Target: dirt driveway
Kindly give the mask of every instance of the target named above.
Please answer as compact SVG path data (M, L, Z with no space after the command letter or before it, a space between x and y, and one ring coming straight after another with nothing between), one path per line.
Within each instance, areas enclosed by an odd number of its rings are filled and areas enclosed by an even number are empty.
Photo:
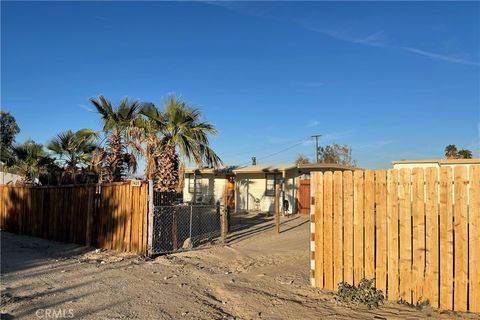
M375 310L368 310L362 307L347 308L336 302L332 294L309 287L308 220L304 217L297 217L283 223L281 235L274 234L271 221L233 234L229 245L169 255L150 260L141 257L105 251L99 253L77 246L1 232L1 255L2 319L49 319L53 318L96 319L396 319L441 318L450 319L455 317L476 318L471 314L457 314L429 309L420 311L392 303Z

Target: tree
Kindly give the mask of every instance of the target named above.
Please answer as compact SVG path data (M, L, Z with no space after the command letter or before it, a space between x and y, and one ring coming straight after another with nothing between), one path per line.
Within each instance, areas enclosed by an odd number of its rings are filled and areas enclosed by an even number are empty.
M454 159L458 158L458 151L456 146L452 144L450 144L445 147L445 155L447 159Z
M22 176L21 182L24 184L34 184L39 175L47 172L46 167L51 161L51 160L43 149L43 145L37 143L30 139L21 144L12 146L14 158L12 167L18 174Z
M303 154L299 154L299 156L298 154L295 160L295 164L306 164L310 163L310 161L308 157L309 156L307 156Z
M348 166L352 166L352 167L356 166L356 161L352 159L352 151L351 147L347 145L341 145L335 144L331 145L328 145L324 147L318 147L319 155L319 163L327 163L343 165Z
M8 112L0 111L0 161L7 163L11 160L13 155L11 149L13 144L15 140L16 135L20 132L20 128L18 126L14 117Z
M160 113L156 107L152 104L146 104L142 109L141 113L157 124L161 138L159 147L161 151L158 161L158 165L156 187L160 192L176 192L179 182L179 154L188 161L193 161L198 165L217 166L222 164L221 159L210 147L208 136L217 133L216 129L212 124L201 121L201 112L174 96L170 96L166 101L164 107L164 112Z
M103 159L102 173L106 181L122 181L128 173L135 174L137 167L137 156L142 153L142 149L138 138L136 122L140 121L138 112L141 106L139 102L124 98L118 106L114 109L109 100L103 96L89 99L95 107L103 122L103 130L107 136L107 145Z
M467 149L462 149L457 152L457 157L461 159L471 159L472 157L472 151Z
M72 178L74 185L76 182L76 177L80 169L86 167L92 161L92 153L97 147L94 141L97 136L96 132L90 129L83 129L76 132L70 130L60 133L48 143L47 147L54 155L58 156L58 160L66 172L69 173Z
M147 117L146 118L139 127L143 128L143 139L146 145L144 153L146 157L146 164L144 172L145 179L150 180L155 180L157 176L157 171L159 166L159 162L161 151L161 139L162 129L164 125L164 120L160 111L150 103L146 103L141 109L140 113Z

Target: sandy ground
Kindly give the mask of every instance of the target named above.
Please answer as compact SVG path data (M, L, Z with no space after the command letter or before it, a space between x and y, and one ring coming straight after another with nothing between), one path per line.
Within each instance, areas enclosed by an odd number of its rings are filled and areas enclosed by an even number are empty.
M387 303L378 309L370 310L360 306L350 307L338 303L332 294L309 287L309 225L306 217L296 217L282 223L282 234L275 235L271 221L231 234L229 246L214 246L209 248L163 256L153 259L107 251L97 252L78 246L1 232L1 259L2 319L49 319L47 310L61 312L64 318L101 319L365 319L378 319L459 318L478 319L477 315L442 312L429 308L421 311L394 303Z

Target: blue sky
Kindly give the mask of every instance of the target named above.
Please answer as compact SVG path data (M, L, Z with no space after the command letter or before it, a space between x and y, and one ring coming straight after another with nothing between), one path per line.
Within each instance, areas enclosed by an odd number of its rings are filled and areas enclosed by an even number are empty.
M314 157L314 144L306 139L313 134L322 134L321 144L339 143L352 145L354 157L360 166L374 168L389 167L392 160L443 157L444 146L451 143L472 150L479 157L480 112L480 2L305 2L301 3L275 2L249 3L229 2L1 2L1 107L15 116L22 130L17 141L31 138L44 143L61 130L86 128L101 129L99 118L92 110L87 99L102 93L115 102L126 96L160 104L167 94L175 93L202 109L206 119L217 126L220 134L212 139L212 145L227 164L246 163L255 155L263 163L291 162L299 152Z

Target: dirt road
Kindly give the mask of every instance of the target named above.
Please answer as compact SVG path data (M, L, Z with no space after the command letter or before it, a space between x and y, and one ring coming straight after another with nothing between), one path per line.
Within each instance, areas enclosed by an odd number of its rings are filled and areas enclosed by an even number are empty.
M430 309L420 311L392 303L388 303L379 309L371 310L361 307L346 307L336 302L333 295L310 287L308 282L309 272L309 258L308 247L309 227L307 217L297 217L283 223L281 235L274 234L271 221L233 234L228 245L164 256L151 260L135 256L105 251L99 253L77 246L2 232L1 238L2 318L31 319L48 319L59 315L64 318L85 319L360 319L477 318L471 314L458 314Z

